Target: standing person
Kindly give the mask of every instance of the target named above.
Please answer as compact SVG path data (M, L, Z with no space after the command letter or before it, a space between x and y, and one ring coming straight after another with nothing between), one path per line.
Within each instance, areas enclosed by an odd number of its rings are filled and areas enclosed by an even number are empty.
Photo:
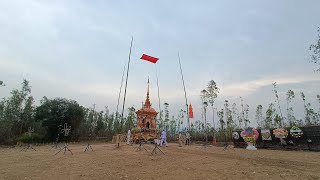
M166 139L166 132L164 129L161 134L161 138L160 147L161 147L164 141L165 144L167 148L168 146Z
M187 130L186 135L186 145L190 145L190 135Z
M131 144L130 143L131 130L129 128L127 136L127 145Z

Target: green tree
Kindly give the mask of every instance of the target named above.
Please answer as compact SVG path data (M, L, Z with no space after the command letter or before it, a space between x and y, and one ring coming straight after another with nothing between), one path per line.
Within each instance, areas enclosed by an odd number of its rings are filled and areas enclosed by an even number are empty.
M244 121L245 125L245 129L246 128L248 127L248 123L250 123L249 116L249 106L247 103L244 109L245 115Z
M294 93L292 90L288 90L287 94L286 92L287 108L287 118L290 126L296 125L296 120L294 114L293 107L290 106L290 104L293 98L295 98L295 94Z
M311 111L308 110L308 106L307 106L305 94L302 92L300 92L300 94L304 104L305 120L306 125L311 125L311 121L309 113Z
M178 129L180 132L180 126L183 131L183 123L186 111L182 109L181 108L178 114L178 120L177 118L178 122Z
M133 105L132 107L128 108L129 113L128 114L127 118L126 119L125 125L123 126L125 126L125 130L131 129L133 128L135 123L136 123L136 118L135 109Z
M320 123L318 116L318 114L313 110L315 109L311 108L311 104L309 103L307 103L307 115L310 122L310 125L319 125Z
M203 127L201 127L205 130L207 130L207 110L208 104L205 100L205 102L203 102L203 106L204 118Z
M234 127L234 125L232 117L232 112L229 107L229 103L228 100L225 100L224 108L225 112L226 120L226 129L225 134L226 132L226 138L229 138L229 135L231 135L231 133Z
M169 105L166 101L164 104L165 108L164 106L164 127L166 130L166 132L169 128L169 120L170 122L169 116L170 118L169 112L169 108L168 110Z
M275 82L273 83L272 84L274 88L273 90L275 95L277 104L278 104L278 108L280 113L280 118L278 123L276 123L280 126L278 127L282 127L283 123L282 120L283 122L283 117L280 105L280 104L277 88L277 83Z
M274 123L276 127L282 127L279 125L283 124L281 123L282 119L278 114L276 114L274 119Z
M272 103L270 103L266 112L266 115L264 127L270 129L268 128L272 128L273 126L273 122L275 111L274 104Z
M232 118L234 121L234 123L235 127L240 128L242 127L239 126L240 122L240 118L237 107L236 103L233 103L232 106ZM237 121L238 123L239 124L236 123Z
M202 125L202 129L205 129L206 127L206 119L208 102L207 103L208 97L208 93L206 89L202 89L204 90L200 91L200 97L202 104L202 109L203 117L202 115L203 119L201 120L203 120Z
M97 119L95 129L95 135L97 135L103 132L105 128L105 124L103 118L104 120L103 115L103 111L99 111L101 112L97 113Z
M212 111L213 125L213 129L215 129L214 111L214 103L216 98L217 98L220 91L220 90L217 86L216 82L214 80L210 80L207 86L206 92L207 91L205 95L207 96L209 104L211 105Z
M244 109L243 100L241 96L240 95L241 105L241 114L239 120L239 127L242 127L242 123L244 122L245 117L245 113Z
M172 116L171 121L169 123L169 127L170 131L168 132L170 132L170 136L173 137L174 137L176 130L177 126L174 116Z
M311 58L311 62L317 64L315 65L320 65L320 27L318 27L318 33L317 42L316 40L315 44L311 44L309 48L310 51L312 51ZM320 71L320 68L317 68L316 71Z
M223 137L226 143L226 137L225 128L224 113L224 109L221 109L221 110L217 112L217 115L219 119L220 129L220 130L218 134L220 136L218 136L221 141Z
M106 122L106 131L109 137L111 138L114 133L114 121L116 118L115 119L115 114L113 114L109 116L105 116L106 120L105 118Z
M258 105L256 111L256 116L257 124L259 128L262 128L263 125L262 124L263 119L262 114L262 109L263 109L262 105Z
M21 90L15 89L11 90L11 95L9 98L1 100L1 119L0 126L1 136L7 139L16 137L27 131L28 127L33 126L33 117L34 109L33 102L34 104L33 97L29 94L31 94L31 87L28 80L23 79L22 86Z
M76 101L64 99L62 98L57 98L53 99L43 100L40 106L36 108L36 112L35 116L36 120L42 122L43 127L47 127L47 135L46 135L48 139L53 140L55 139L59 128L58 126L63 125L67 123L72 129L69 135L72 139L77 139L79 135L78 133L78 129L80 125L84 120L84 113L82 108Z
M224 114L224 109L221 109L221 110L217 112L217 116L219 117L219 120L221 131L223 131L225 127Z
M229 101L227 100L225 100L225 104L224 105L226 115L226 119L227 123L226 121L228 131L231 131L234 127L233 123L232 112L229 107Z

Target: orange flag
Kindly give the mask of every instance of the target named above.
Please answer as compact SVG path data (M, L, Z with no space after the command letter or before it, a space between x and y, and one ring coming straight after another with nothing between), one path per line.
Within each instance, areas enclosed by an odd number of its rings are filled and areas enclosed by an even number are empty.
M191 103L189 106L189 118L193 118L194 117L193 113L193 109Z

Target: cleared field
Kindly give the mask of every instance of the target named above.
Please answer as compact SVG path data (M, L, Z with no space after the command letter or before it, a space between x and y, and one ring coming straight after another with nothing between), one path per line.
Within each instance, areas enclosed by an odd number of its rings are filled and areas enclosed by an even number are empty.
M70 144L69 147L74 154L72 155L68 152L65 154L61 153L54 155L58 150L50 150L51 146L35 146L36 151L30 150L26 152L20 151L21 148L0 148L0 179L109 179L261 179L320 179L320 153L314 152L288 151L265 150L251 151L243 149L228 150L223 151L221 147L211 147L203 148L199 145L195 145L179 147L177 144L169 144L169 147L161 147L165 155L161 154L150 155L154 146L150 145L143 145L147 150L136 151L137 145L122 145L120 149L116 149L114 144L99 143L92 145L94 152L83 152L87 144Z

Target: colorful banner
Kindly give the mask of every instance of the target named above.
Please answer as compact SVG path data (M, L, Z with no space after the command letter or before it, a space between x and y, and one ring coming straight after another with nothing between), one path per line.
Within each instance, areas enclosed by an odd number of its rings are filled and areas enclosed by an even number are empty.
M269 129L263 129L262 128L261 133L262 140L272 140L271 134Z

